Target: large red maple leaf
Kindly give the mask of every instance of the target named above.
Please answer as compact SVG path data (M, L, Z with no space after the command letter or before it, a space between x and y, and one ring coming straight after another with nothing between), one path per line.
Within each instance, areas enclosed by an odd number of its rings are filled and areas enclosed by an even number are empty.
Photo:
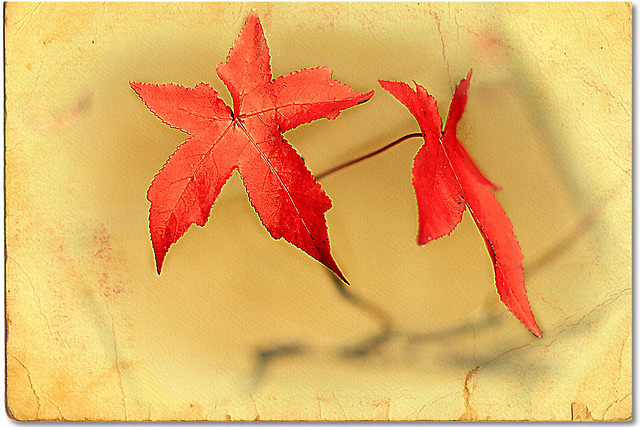
M230 51L226 61L218 65L217 74L230 91L233 101L232 111L209 84L201 83L192 88L176 84L153 84L130 82L131 86L151 111L167 124L191 135L167 161L150 186L146 197L151 203L149 219L152 242L159 274L169 247L179 239L193 223L204 226L221 189L235 169L239 170L252 205L266 228L274 239L283 238L325 265L346 282L331 253L325 214L332 206L331 201L305 165L301 157L281 135L286 131L320 118L336 118L341 110L369 100L374 93L361 94L333 79L331 69L327 67L303 69L272 80L269 51L258 16L252 12Z
M536 336L541 337L541 333L532 314L526 292L522 265L523 255L514 233L512 224L491 190L500 188L493 184L482 174L458 139L456 133L457 125L465 108L471 72L456 88L450 107L444 131L436 102L425 88L414 82L416 87L415 91L405 83L380 80L380 85L405 105L418 121L425 142L415 157L412 173L418 208L419 224L418 243L422 245L434 239L450 234L462 218L463 213L467 207L484 239L494 266L497 290L501 299L510 311Z

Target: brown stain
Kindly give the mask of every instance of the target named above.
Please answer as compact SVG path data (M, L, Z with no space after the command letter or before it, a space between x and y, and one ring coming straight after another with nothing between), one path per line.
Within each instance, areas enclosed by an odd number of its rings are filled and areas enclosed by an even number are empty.
M111 242L111 236L105 224L103 223L90 233L93 244L88 250L89 255L79 256L69 248L64 234L57 233L51 228L50 233L55 241L55 250L52 255L51 267L60 272L64 271L65 276L78 280L84 283L95 283L99 287L84 287L84 292L88 295L92 295L99 291L105 297L113 297L123 293L130 284L129 280L119 274L119 266L123 261L120 257L115 255Z
M340 12L338 8L334 7L329 3L325 3L320 6L314 5L313 3L309 3L309 7L310 11L313 15L319 17L315 21L315 28L319 31L326 31L330 29L332 31L335 27L334 22L339 19Z
M265 35L266 34L268 34L272 25L273 15L272 10L271 8L266 8L263 12L257 11L259 12L260 20L264 28Z
M69 243L66 232L54 227L44 230L44 234L51 236L49 240L51 252L47 264L48 268L54 273L46 279L46 285L37 287L42 305L40 309L48 325L52 342L64 352L70 350L69 341L82 346L81 352L87 350L85 342L81 342L58 326L74 319L63 308L60 302L69 300L70 295L68 290L57 285L61 277L71 278L81 287L82 291L93 298L97 295L107 297L107 310L112 317L111 324L113 328L113 316L109 310L109 304L114 305L114 297L124 292L129 283L125 277L121 276L117 267L122 261L120 257L111 245L111 236L105 223L100 225L94 229L86 228L78 230L81 240L89 243L80 252ZM32 373L27 372L29 381L36 397L41 401L35 408L39 411L45 405L54 405L58 412L53 420L61 420L65 418L63 414L66 406L75 407L74 399L82 395L91 395L110 384L121 381L122 375L133 366L132 362L118 359L103 370L99 370L81 380L72 374L72 370L56 369L46 372L37 369ZM7 412L22 420L44 420L39 413L32 416L31 409L27 412L10 408L7 402ZM118 318L118 323L126 327L129 325ZM128 338L117 339L126 343ZM7 325L11 325L11 320L7 318ZM123 392L123 399L129 398Z
M11 419L18 421L34 421L38 419L41 406L42 400L34 385L31 373L25 364L11 353L7 352L6 368L7 390L7 395L5 401L5 405L7 413ZM16 393L11 393L11 387L15 388L19 387L24 390L24 394L16 397Z
M82 393L89 393L93 392L97 387L102 385L107 381L112 380L116 380L120 372L129 370L134 368L139 365L139 362L133 362L123 361L119 362L118 366L114 363L107 369L104 370L96 376L79 391Z
M470 404L470 400L473 392L469 389L469 383L473 377L478 371L481 368L478 366L468 372L466 376L464 381L463 392L464 403L465 407L465 411L460 417L457 421L475 421L479 419L477 413Z
M376 400L374 400L372 406L376 408L380 408L384 412L379 415L378 417L381 421L382 420L390 421L390 405L391 399L392 398L388 397L387 398Z
M111 382L119 375L119 371L128 370L136 367L139 364L135 362L121 362L118 367L114 364L109 368L92 377L91 381L82 386L73 376L62 372L56 372L51 374L48 378L49 387L47 387L47 394L42 396L50 403L57 407L58 415L56 418L48 419L43 419L39 417L28 418L29 420L48 421L65 421L62 409L74 399L78 398L78 396L93 395L100 392L102 387L107 383ZM88 421L105 421L102 419L94 418L84 420ZM7 404L7 411L11 410ZM23 421L27 419L20 418Z
M121 281L120 281L115 284L111 286L105 286L104 289L104 297L108 297L119 294L123 292L125 288L125 283Z
M103 271L102 276L98 277L98 282L103 290L103 294L105 297L109 297L120 294L124 291L126 284L125 282L121 280L114 283L110 279L109 273Z
M14 414L14 413L11 407L7 401L5 401L5 410L10 419L14 421L25 421L20 419Z
M104 224L102 224L93 232L93 239L95 243L99 246L99 250L95 252L95 256L102 256L101 254L106 251L111 251L110 236Z
M441 43L441 53L446 67L447 73L449 80L449 84L450 88L453 88L451 77L450 63L447 57L445 43L445 39L443 31L441 26L442 22L442 18L440 14L432 9L430 9L429 13L434 20L437 28L437 31L440 37Z
M189 414L186 418L196 420L203 419L205 418L204 413L204 411L202 405L196 402L189 404L189 409L188 414Z
M42 114L40 118L34 118L36 127L42 132L57 132L68 129L77 124L79 120L86 116L90 110L92 105L92 95L89 94L78 98L74 104L61 112L50 114Z
M571 405L571 421L594 421L594 419L586 404L578 402L573 402Z
M99 265L98 270L99 271L97 281L105 297L112 297L121 294L129 284L129 280L115 279L109 273L114 269L112 265L120 262L114 257L111 242L111 236L107 229L105 224L101 224L93 233L93 239L94 243L97 247L92 256L92 260Z
M48 393L52 401L59 407L64 406L66 400L73 396L77 391L77 383L73 377L64 372L52 372L49 378L50 387Z
M489 65L498 66L496 65L501 65L509 61L509 56L513 49L510 45L499 37L493 30L486 28L479 31L475 31L471 29L466 28L466 31L475 36L473 44L473 49L476 53L478 58L484 60Z

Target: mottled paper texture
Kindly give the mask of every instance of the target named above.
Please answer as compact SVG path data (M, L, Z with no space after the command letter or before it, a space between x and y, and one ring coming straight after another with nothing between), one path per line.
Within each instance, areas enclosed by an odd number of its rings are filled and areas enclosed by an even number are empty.
M626 420L632 418L631 265L631 7L629 3L474 4L160 3L5 3L6 110L6 234L7 412L17 420ZM378 87L377 79L416 81L428 88L445 112L455 84L473 68L469 102L457 134L488 178L503 188L497 197L512 221L525 256L525 277L531 306L545 337L537 340L499 303L490 258L469 214L450 236L420 247L416 243L417 215L410 170L420 140L410 140L379 156L329 176L321 182L335 205L327 216L334 256L352 284L346 291L338 287L325 268L286 242L271 239L252 209L237 174L226 184L205 228L193 227L169 252L162 276L156 275L148 228L147 188L160 167L186 136L154 118L127 84L130 80L191 85L208 81L229 104L230 95L215 74L252 8L258 9L270 48L274 76L304 67L332 66L335 78L361 92L377 90L371 102L344 112L337 120L320 120L285 135L316 174L419 129L402 105Z

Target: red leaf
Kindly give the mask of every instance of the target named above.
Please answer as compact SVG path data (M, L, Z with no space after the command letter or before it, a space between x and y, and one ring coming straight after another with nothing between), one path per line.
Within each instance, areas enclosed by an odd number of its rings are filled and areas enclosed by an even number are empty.
M468 207L484 239L494 266L497 290L501 299L510 311L536 336L542 336L530 308L526 293L522 265L523 255L513 231L513 226L490 189L499 189L484 177L457 138L456 129L465 107L471 72L457 87L450 108L446 124L443 131L436 101L424 88L416 83L416 90L401 82L379 81L382 87L403 103L416 118L421 129L425 142L416 155L412 172L418 207L419 224L418 243L424 244L431 240L450 234L461 220L464 210Z
M251 202L262 222L274 239L284 238L325 265L346 282L331 254L325 214L331 207L331 201L292 146L282 136L283 132L320 118L336 118L340 111L369 100L374 93L361 94L331 78L331 68L304 69L272 80L269 51L257 13L252 12L224 63L218 64L217 71L233 97L233 113L210 85L201 83L192 88L174 84L152 84L131 82L132 87L151 111L167 124L192 135L177 149L154 179L146 195L151 204L149 220L158 273L170 246L178 240L193 223L204 226L221 189L235 169L239 170Z

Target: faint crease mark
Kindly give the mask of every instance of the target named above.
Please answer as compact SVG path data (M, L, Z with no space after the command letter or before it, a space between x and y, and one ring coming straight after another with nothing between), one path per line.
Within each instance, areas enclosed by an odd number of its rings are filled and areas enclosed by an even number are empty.
M23 139L13 145L12 147L6 147L6 143L5 146L5 154L13 151L25 142L25 140ZM4 215L7 216L11 216L13 215L7 214ZM14 214L13 216L15 216Z
M459 44L460 40L460 26L457 20L457 15L454 15L453 19L457 29L457 41ZM449 2L449 6L450 8L450 4Z
M469 322L461 325L430 332L406 334L406 339L409 344L419 344L431 341L436 341L452 337L450 336L462 335L499 324L503 318L502 312L499 314L490 314L478 320Z
M319 420L323 420L324 419L322 413L321 403L320 398L318 393L316 393L317 403L319 415Z
M59 416L56 420L60 420L65 421L66 419L63 414L59 405L56 404L47 394L41 391L39 395L36 391L33 380L31 374L29 370L23 362L12 353L7 352L7 355L9 355L24 368L27 373L30 386L37 400L38 408L36 413L36 417L40 422L40 411L42 407L41 403L41 399L40 395L54 406L58 412Z
M537 339L532 339L529 343L516 347L512 348L485 362L475 367L467 373L463 386L463 394L466 404L466 410L459 420L469 420L477 418L462 418L471 415L475 417L478 415L467 411L469 408L468 403L472 393L468 386L471 379L480 371L489 365L509 354L516 351L541 342ZM544 344L538 344L542 347L547 347L553 344L558 338L558 336L564 333L571 328L580 325L583 320L617 301L620 297L631 293L631 288L627 288L608 298L604 301L598 304L591 310L580 318L577 322L572 323L561 329L562 326L570 319L578 315L577 313L567 318L557 326L546 333L553 331L560 330L553 340Z
M626 169L620 165L617 161L614 160L610 154L607 154L607 158L619 169L624 173L630 177L632 176L631 174L632 168ZM610 146L610 151L614 151L615 152Z
M37 406L36 418L40 419L41 399L38 393L36 392L31 374L29 370L23 362L14 355L10 353L7 353L23 367L27 373L29 384L33 393L36 398L37 402Z
M106 309L109 316L111 320L111 328L112 332L114 353L115 361L115 365L118 376L119 383L119 387L121 391L122 399L122 404L124 412L124 418L126 422L127 416L126 396L125 394L122 373L119 360L119 356L117 340L115 328L115 321L110 309L109 303L107 300L106 305Z
M602 200L590 209L573 229L563 238L558 241L541 255L537 257L531 262L524 267L524 271L525 275L531 275L559 258L563 254L577 243L577 241L585 235L589 229L593 227L607 200Z
M607 156L611 162L615 164L621 170L628 175L631 176L631 168L626 169L611 157L614 155L624 162L629 166L632 166L632 158L623 156L612 144L609 140L608 135L599 128L599 132L603 140L606 144L609 152ZM629 138L629 155L631 155L631 146L632 142ZM616 129L618 127L614 127L610 130Z
M453 86L451 77L450 66L449 60L447 59L446 54L445 43L444 36L441 29L441 19L440 15L436 12L430 9L429 13L434 19L436 23L438 32L440 36L442 50L441 50L444 62L446 67L449 83L450 88L453 93Z
M186 21L188 21L188 18L183 9L179 3L170 3L169 6L175 8L175 12L176 12ZM175 13L170 11L168 12L175 15Z
M606 416L606 415L612 408L613 407L618 404L630 397L632 396L632 393L629 393L622 397L623 398L618 399L608 406L603 413L602 418L602 420L605 420Z
M420 418L420 415L424 409L438 402L457 394L457 392L451 392L446 395L433 400L427 403L420 407L420 408L416 413L415 417L415 421L421 421L425 419Z
M541 301L546 304L550 307L556 310L562 312L560 313L565 314L565 311L560 307L550 302L545 298L543 294L539 293L536 293L536 298L537 298Z
M41 62L40 66L36 74L36 78L35 79L34 84L29 94L27 101L23 110L21 114L24 115L25 111L29 108L33 99L33 96L38 85L39 80L41 75L42 67L43 69L44 62Z
M22 31L25 27L30 21L33 17L34 14L40 6L41 6L42 2L38 2L35 7L18 21L14 24L11 25L11 27L16 26L14 25L19 25L19 29L15 32L13 36L16 36L22 32Z
M344 408L338 399L335 393L335 391L332 391L332 394L335 402L336 402L340 409L343 415L345 421L346 419L347 421L347 415L345 410L344 409Z
M37 291L35 286L32 281L30 277L17 261L11 256L7 255L7 259L11 259L27 278L30 285L33 293L36 298L36 302L40 313L43 318L44 318L47 328L50 337L54 336L53 335L52 331L48 317L44 313L42 306L42 302L39 294Z
M618 374L615 381L614 380L614 385L618 386L617 385L622 375L622 365L623 361L622 361L624 350L625 347L627 343L632 336L632 331L630 331L626 338L623 341L620 347L620 351L618 357Z
M602 310L612 304L616 301L621 297L625 295L630 295L632 291L632 287L628 287L618 292L611 294L605 300L598 304L593 307L590 311L583 315L576 321L567 325L565 328L560 331L560 334L564 332L568 329L577 326L586 318ZM558 329L570 320L578 315L578 313L574 313L574 314L568 317L556 327L551 330L554 331Z
M252 421L260 421L260 415L257 406L257 404L254 398L252 393L249 393L250 398L253 403L254 409L256 413L255 419Z
M48 396L43 392L41 391L42 396L53 405L56 409L58 413L58 417L56 421L60 420L61 421L67 421L66 417L63 414L60 407Z
M632 159L626 158L615 149L609 141L609 136L599 129L600 137L599 139L593 138L588 138L588 139L598 144L602 153L618 168L624 173L631 176L631 168L626 169L620 164L612 158L612 153L614 154L628 165L632 166ZM578 116L578 121L583 124L585 124L584 119ZM605 152L605 147L601 144L603 141L606 145L607 150L608 148L608 152ZM632 142L630 139L629 144L630 146ZM616 129L616 127L612 127L611 129Z

